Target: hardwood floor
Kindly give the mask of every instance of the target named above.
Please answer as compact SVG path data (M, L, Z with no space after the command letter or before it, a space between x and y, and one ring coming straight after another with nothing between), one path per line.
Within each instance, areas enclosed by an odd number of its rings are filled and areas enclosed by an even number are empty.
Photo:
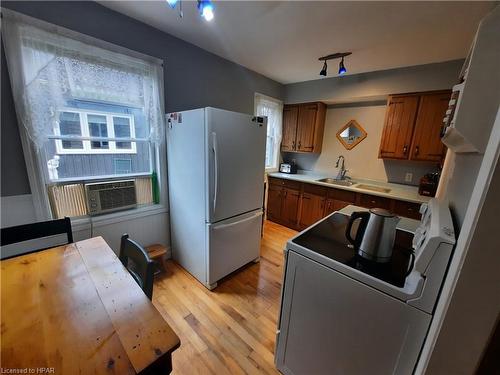
M279 374L274 365L274 347L283 269L283 251L286 241L297 232L266 220L264 227L264 234L261 246L261 257L259 263L249 265L224 279L214 291L207 290L186 271L171 260L167 261L167 272L155 280L153 303L181 339L181 347L173 353L173 374Z

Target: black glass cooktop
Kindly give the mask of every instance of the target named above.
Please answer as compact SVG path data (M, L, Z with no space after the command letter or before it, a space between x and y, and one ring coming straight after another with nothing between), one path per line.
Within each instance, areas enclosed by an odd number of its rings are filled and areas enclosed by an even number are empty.
M293 242L319 254L396 286L403 288L411 257L413 234L408 232L397 230L391 261L383 264L367 260L357 255L353 247L347 240L345 236L346 227L349 218L343 214L335 213L294 239ZM352 232L356 233L357 227L359 219L353 225Z

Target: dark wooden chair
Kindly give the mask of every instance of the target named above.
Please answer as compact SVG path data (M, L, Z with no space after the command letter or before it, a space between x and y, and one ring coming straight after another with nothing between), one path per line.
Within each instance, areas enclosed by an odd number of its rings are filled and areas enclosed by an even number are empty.
M122 263L127 269L131 275L142 289L148 298L151 300L153 292L154 270L154 262L150 258L144 248L136 242L129 238L128 233L121 236L121 241L119 258Z
M70 218L67 217L60 219L21 225L1 229L1 235L0 246L5 246L26 241L43 238L56 235L66 234L67 238L67 242L63 243L58 243L58 245L68 244L73 242L73 236ZM7 256L1 256L2 260L39 251L44 250L54 246L50 246L13 255Z

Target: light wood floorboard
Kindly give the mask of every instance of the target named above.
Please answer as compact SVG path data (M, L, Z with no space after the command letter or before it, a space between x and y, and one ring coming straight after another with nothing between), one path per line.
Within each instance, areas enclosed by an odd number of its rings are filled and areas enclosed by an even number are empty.
M264 234L261 244L261 257L259 263L249 265L222 280L214 291L209 291L196 280L191 275L172 260L167 261L167 271L155 280L153 303L181 339L181 347L173 353L173 374L229 374L279 374L274 365L274 354L275 336L279 306L283 267L283 251L286 241L297 232L266 220L264 227Z

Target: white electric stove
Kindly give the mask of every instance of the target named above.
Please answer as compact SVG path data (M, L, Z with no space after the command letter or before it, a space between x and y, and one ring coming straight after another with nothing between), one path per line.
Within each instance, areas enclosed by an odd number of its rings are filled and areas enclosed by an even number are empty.
M275 358L277 368L286 375L333 374L355 375L360 374L411 374L415 367L429 327L455 241L451 216L447 204L432 199L421 207L422 218L420 222L409 219L403 219L398 227L391 263L383 265L368 262L357 257L345 237L345 229L351 212L365 209L350 206L340 212L334 213L310 227L288 241L285 252L286 260L280 315L277 334ZM412 251L416 257L413 268L409 273L410 261Z

